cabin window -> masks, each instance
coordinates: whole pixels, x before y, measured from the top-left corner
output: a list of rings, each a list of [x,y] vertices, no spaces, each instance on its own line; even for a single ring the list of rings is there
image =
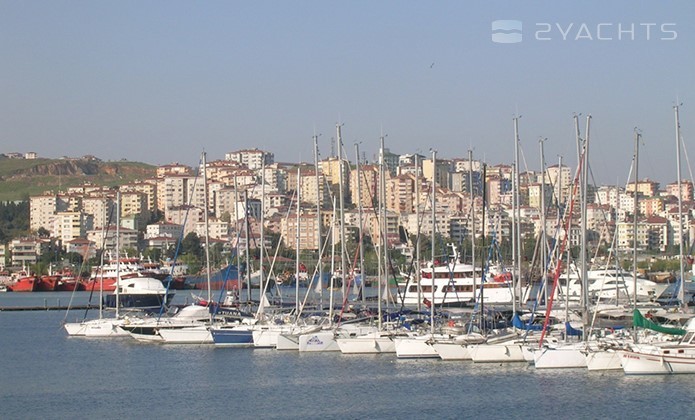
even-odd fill
[[[695,333],[691,332],[687,332],[685,336],[683,337],[682,341],[683,343],[687,343],[690,342],[695,334]]]
[[[432,291],[431,286],[426,285],[422,285],[421,287],[421,291],[422,293],[427,292],[431,292]],[[417,293],[418,289],[418,286],[416,285],[410,285],[408,289],[408,292],[413,293]],[[435,286],[435,291],[437,290],[437,286]]]

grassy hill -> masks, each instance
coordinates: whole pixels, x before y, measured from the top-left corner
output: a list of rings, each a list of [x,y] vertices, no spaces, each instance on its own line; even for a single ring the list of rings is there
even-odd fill
[[[10,159],[0,155],[0,201],[13,201],[22,200],[32,195],[37,195],[47,191],[63,191],[72,186],[77,186],[87,183],[98,185],[114,186],[129,183],[135,180],[155,177],[156,166],[143,163],[126,161],[106,162],[95,159],[37,159],[33,160],[17,159]]]

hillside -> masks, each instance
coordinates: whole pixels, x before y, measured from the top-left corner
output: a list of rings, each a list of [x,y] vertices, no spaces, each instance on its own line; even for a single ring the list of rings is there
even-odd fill
[[[78,158],[72,159],[36,159],[32,160],[18,159],[10,159],[0,155],[0,201],[12,201],[21,200],[33,195],[37,195],[47,191],[55,191],[64,190],[68,187],[81,185],[85,183],[113,186],[125,184],[138,179],[145,179],[155,176],[156,167],[151,165],[137,162],[120,161],[114,162],[104,162],[97,159]]]

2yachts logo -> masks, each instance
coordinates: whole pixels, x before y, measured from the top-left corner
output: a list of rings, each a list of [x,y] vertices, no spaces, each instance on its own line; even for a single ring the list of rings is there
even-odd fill
[[[571,23],[558,23],[538,22],[533,24],[533,39],[537,41],[673,41],[677,39],[676,23],[669,22],[665,23],[648,22],[632,23],[619,23],[603,22],[595,24],[569,22]],[[517,20],[494,20],[492,24],[492,41],[496,43],[517,43],[522,42],[523,38],[522,22]]]
[[[523,38],[522,27],[522,22],[517,20],[496,20],[492,22],[492,41],[496,43],[517,43],[522,42]]]

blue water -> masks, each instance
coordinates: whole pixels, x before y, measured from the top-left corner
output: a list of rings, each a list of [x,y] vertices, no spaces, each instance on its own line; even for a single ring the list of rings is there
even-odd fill
[[[269,419],[300,418],[304,419],[423,418],[687,418],[695,408],[695,375],[642,377],[611,373],[590,373],[585,370],[537,371],[523,363],[474,365],[470,362],[445,362],[437,360],[398,360],[395,355],[345,356],[338,353],[303,354],[270,350],[215,348],[211,346],[164,346],[138,343],[127,338],[107,340],[68,338],[60,325],[66,314],[61,311],[36,311],[32,312],[0,312],[0,419],[32,418],[54,419],[77,418],[196,418]],[[30,302],[55,304],[56,294],[8,294],[0,296],[0,306]],[[82,312],[69,315],[73,321]]]

